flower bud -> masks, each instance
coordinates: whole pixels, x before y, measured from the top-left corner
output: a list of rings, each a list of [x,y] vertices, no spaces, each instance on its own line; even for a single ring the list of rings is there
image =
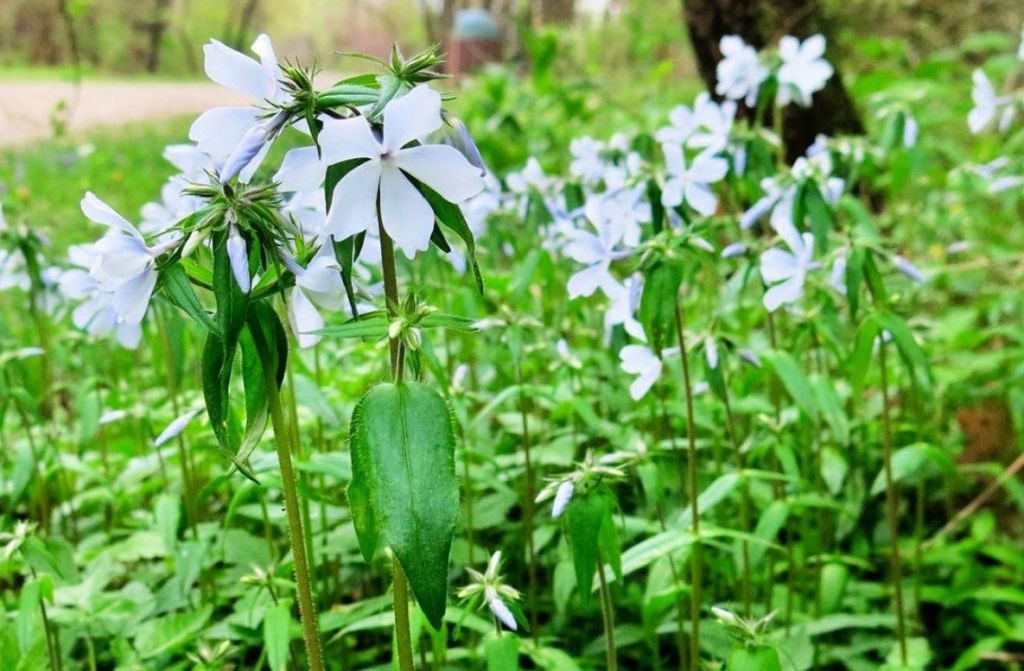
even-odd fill
[[[244,294],[248,294],[251,288],[251,278],[249,274],[247,245],[245,240],[240,234],[236,226],[232,225],[230,231],[226,244],[232,272],[240,289]]]

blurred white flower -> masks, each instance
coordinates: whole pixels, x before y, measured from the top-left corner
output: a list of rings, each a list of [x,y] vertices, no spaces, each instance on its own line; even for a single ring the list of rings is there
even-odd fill
[[[644,345],[627,345],[621,349],[619,354],[622,368],[624,372],[638,376],[631,384],[629,389],[631,398],[636,402],[641,399],[659,379],[663,369],[663,361],[651,349]]]
[[[91,266],[89,274],[95,279],[99,290],[111,294],[111,304],[119,319],[130,324],[139,324],[145,315],[157,280],[156,259],[177,244],[178,240],[171,240],[150,248],[137,228],[121,216],[91,192],[87,192],[81,202],[81,210],[91,220],[109,227],[109,232],[92,246],[97,258]]]
[[[846,296],[847,290],[845,279],[847,264],[847,256],[838,256],[833,263],[830,275],[830,285],[835,291],[841,295]]]
[[[710,368],[717,369],[719,361],[717,344],[715,340],[712,336],[705,337],[704,345],[704,349],[706,360]]]
[[[609,271],[612,262],[627,255],[627,251],[618,249],[625,229],[616,222],[607,220],[596,211],[600,209],[600,202],[591,199],[588,203],[589,220],[596,230],[596,234],[582,229],[575,229],[568,234],[568,241],[563,248],[563,253],[570,258],[587,266],[573,274],[568,281],[567,288],[570,299],[592,295],[599,287],[607,294],[615,289],[616,281]]]
[[[722,251],[720,256],[724,259],[727,259],[746,254],[748,247],[744,243],[734,242],[726,246]]]
[[[916,283],[923,283],[926,279],[924,275],[914,264],[904,257],[900,255],[896,255],[891,258],[891,261],[896,268]]]
[[[1000,108],[1004,108],[998,123],[998,129],[1001,133],[1008,128],[1015,114],[1015,108],[1012,98],[1005,96],[997,96],[991,82],[982,69],[976,69],[972,75],[973,86],[971,95],[974,105],[968,115],[967,122],[972,133],[977,134],[987,127],[999,113]]]
[[[779,50],[782,62],[777,74],[779,85],[777,97],[777,105],[784,106],[794,102],[803,107],[810,106],[813,94],[823,88],[834,73],[832,66],[823,58],[827,42],[822,34],[816,34],[801,42],[797,37],[785,36],[780,41]]]
[[[669,175],[662,192],[662,204],[666,207],[676,207],[684,202],[703,216],[709,216],[714,213],[717,207],[717,197],[708,185],[724,178],[728,171],[728,162],[706,151],[694,158],[692,165],[688,167],[681,147],[670,144],[662,146],[665,157],[667,170]]]
[[[68,255],[73,267],[62,272],[58,282],[58,289],[65,298],[79,303],[72,312],[72,321],[75,326],[95,336],[105,336],[114,332],[119,343],[126,348],[134,349],[141,340],[142,332],[141,323],[131,323],[119,318],[113,304],[113,292],[100,290],[98,281],[88,272],[100,259],[94,248],[94,244],[72,245],[68,250]]]
[[[753,108],[756,104],[759,87],[769,75],[769,69],[760,62],[757,52],[752,46],[748,45],[737,35],[728,35],[721,38],[719,48],[723,57],[716,67],[716,93],[731,100],[743,100],[747,106]]]
[[[458,598],[465,600],[482,599],[481,605],[486,605],[496,619],[509,630],[518,631],[518,624],[514,614],[508,604],[517,601],[520,597],[520,592],[505,583],[500,571],[502,557],[501,552],[497,551],[491,555],[488,565],[483,574],[471,568],[465,568],[472,582],[458,590]]]
[[[324,231],[338,241],[359,233],[377,228],[379,199],[380,220],[387,233],[409,258],[428,248],[435,217],[432,207],[406,175],[415,178],[452,203],[460,203],[481,191],[484,185],[480,173],[459,151],[448,145],[406,145],[428,135],[441,126],[441,95],[426,85],[419,85],[404,95],[389,102],[385,108],[382,138],[378,139],[366,118],[361,115],[331,123],[321,131],[320,138],[324,158],[328,164],[356,158],[369,159],[347,173],[335,187]]]
[[[574,493],[574,482],[571,478],[563,481],[558,485],[552,506],[551,517],[556,518],[560,517],[568,506]]]
[[[771,312],[776,311],[781,305],[795,303],[802,297],[804,284],[808,271],[818,267],[812,260],[814,249],[814,236],[805,232],[801,237],[794,228],[790,231],[779,231],[790,251],[773,247],[762,254],[760,261],[760,272],[765,283],[769,287],[763,297],[764,307]]]
[[[641,298],[643,285],[643,276],[638,273],[629,277],[621,284],[614,282],[605,286],[604,291],[611,301],[604,315],[605,332],[607,340],[613,327],[620,324],[629,335],[641,341],[646,341],[646,336],[642,326],[635,316]]]
[[[600,181],[605,171],[606,162],[602,155],[606,145],[588,135],[571,140],[569,149],[572,159],[569,168],[569,173],[578,178],[585,184],[595,184]]]
[[[198,408],[189,411],[174,419],[152,442],[152,447],[156,448],[179,436],[191,421],[202,412],[203,408]]]

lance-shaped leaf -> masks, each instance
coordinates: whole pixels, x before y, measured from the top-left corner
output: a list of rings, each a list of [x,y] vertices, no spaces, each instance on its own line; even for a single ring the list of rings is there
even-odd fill
[[[617,576],[622,574],[621,555],[614,557],[602,557],[602,554],[610,550],[611,535],[615,534],[613,514],[614,502],[612,495],[603,487],[598,487],[585,495],[574,497],[566,510],[564,517],[572,554],[578,589],[581,601],[585,605],[589,603],[591,596],[591,587],[595,572],[602,559],[610,560]],[[604,525],[610,525],[610,529],[605,532]]]
[[[436,219],[435,232],[443,241],[445,237],[437,225],[438,223],[451,230],[461,238],[466,246],[468,256],[479,292],[483,294],[483,279],[477,261],[475,239],[462,211],[459,206],[446,200],[419,180],[412,180],[432,208]],[[450,251],[450,247],[446,250],[444,246],[440,245],[432,233],[432,241],[445,251]]]
[[[653,349],[659,350],[672,340],[674,325],[676,300],[683,277],[682,268],[679,263],[669,260],[661,260],[645,272],[645,280],[639,308],[639,316]]]
[[[439,628],[446,608],[447,578],[450,550],[459,510],[459,494],[454,459],[454,429],[449,409],[443,398],[429,386],[414,381],[397,384],[381,384],[370,390],[359,402],[353,414],[351,430],[352,480],[348,493],[355,526],[364,557],[371,558],[380,539],[390,546],[404,570],[421,609],[435,628]]]

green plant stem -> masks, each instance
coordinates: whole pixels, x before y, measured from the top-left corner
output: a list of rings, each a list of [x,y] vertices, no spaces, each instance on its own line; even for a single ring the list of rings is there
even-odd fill
[[[694,404],[688,357],[684,333],[685,324],[680,298],[676,296],[674,306],[676,333],[679,346],[687,415],[689,498],[692,520],[692,530],[694,537],[691,561],[691,601],[690,668],[696,670],[700,668],[700,616],[702,569],[702,559],[699,516],[699,488],[697,464]]]
[[[883,405],[882,425],[883,433],[883,455],[886,492],[885,501],[890,536],[891,554],[891,580],[893,588],[897,623],[897,632],[902,665],[907,666],[907,648],[902,587],[902,563],[899,544],[899,532],[898,511],[899,503],[898,492],[893,481],[892,456],[891,403],[889,396],[886,351],[886,343],[880,337],[879,346],[880,380]]]
[[[293,450],[290,444],[292,435],[284,419],[276,377],[269,367],[264,366],[267,393],[281,474],[296,581],[300,618],[310,671],[324,671],[323,653],[318,629],[316,612],[312,595],[301,514],[291,456]]]
[[[395,625],[395,633],[400,671],[413,671],[414,667],[410,626],[409,621],[408,592],[409,588],[406,576],[397,557],[392,557],[392,566]],[[398,304],[397,274],[393,243],[381,224],[378,222],[381,251],[381,260],[384,288],[388,314],[391,319],[395,316]],[[399,339],[389,337],[389,356],[392,379],[396,384],[402,380],[402,365]]]
[[[190,529],[194,540],[198,540],[196,498],[193,476],[191,472],[188,451],[184,436],[184,432],[180,432],[175,441],[178,448],[178,455],[184,491],[183,496],[183,505],[186,517],[186,522]],[[174,357],[171,347],[166,319],[158,319],[158,327],[160,334],[168,385],[168,392],[175,417],[180,417],[181,411],[178,396],[178,388],[173,371]]]
[[[728,388],[728,382],[723,369],[723,401],[726,413],[726,423],[727,429],[733,449],[736,466],[740,476],[741,499],[740,503],[741,531],[745,534],[749,534],[751,530],[751,501],[750,492],[745,473],[745,461],[735,424],[735,418],[732,411]],[[749,543],[746,539],[741,541],[742,563],[742,597],[744,609],[744,616],[749,619],[752,615],[752,596],[753,586]]]
[[[535,496],[535,475],[532,462],[531,449],[531,439],[527,414],[525,393],[523,388],[524,382],[521,361],[517,359],[516,366],[516,379],[519,390],[519,409],[521,424],[525,469],[524,518],[528,567],[527,601],[530,605],[529,612],[530,629],[537,635],[535,624],[536,620],[536,566],[534,540]]]
[[[605,636],[606,658],[606,671],[617,671],[617,655],[616,651],[614,611],[604,568],[604,561],[599,551],[598,556],[598,574],[602,614]]]

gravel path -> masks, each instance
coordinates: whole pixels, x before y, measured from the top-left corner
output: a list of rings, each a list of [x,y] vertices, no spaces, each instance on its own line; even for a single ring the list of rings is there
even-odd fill
[[[30,81],[0,80],[0,147],[22,145],[35,140],[53,137],[51,120],[63,100],[70,114],[67,130],[73,132],[99,126],[117,125],[129,122],[197,114],[213,106],[245,104],[244,97],[216,84],[199,82],[143,82],[110,80],[102,81],[85,81],[77,91],[72,83],[64,81]]]

